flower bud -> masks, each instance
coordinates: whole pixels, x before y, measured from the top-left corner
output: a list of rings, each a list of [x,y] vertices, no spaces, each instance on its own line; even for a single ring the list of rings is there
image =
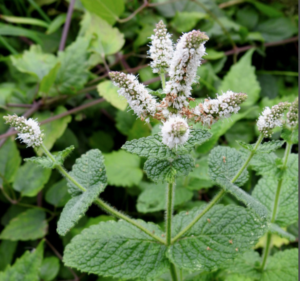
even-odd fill
[[[291,105],[287,114],[287,124],[291,127],[296,127],[298,123],[298,98],[296,98],[296,99]]]

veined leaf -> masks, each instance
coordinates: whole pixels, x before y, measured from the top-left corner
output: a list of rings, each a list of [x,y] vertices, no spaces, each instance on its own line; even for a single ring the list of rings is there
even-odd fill
[[[276,224],[270,223],[268,227],[270,233],[275,234],[281,237],[281,238],[285,238],[289,240],[290,241],[295,241],[296,239],[297,238],[293,235],[289,233],[284,230],[279,226]]]
[[[286,142],[277,140],[271,140],[273,141],[266,142],[262,144],[260,144],[256,151],[257,154],[263,153],[267,153],[272,152],[280,148]],[[248,144],[244,142],[240,141],[237,141],[238,144],[244,148],[250,151],[253,151],[255,144]]]

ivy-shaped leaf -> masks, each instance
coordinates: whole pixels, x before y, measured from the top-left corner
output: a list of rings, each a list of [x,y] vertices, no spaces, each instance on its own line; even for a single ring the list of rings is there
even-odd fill
[[[110,276],[115,278],[130,279],[134,279],[139,277],[145,280],[156,277],[168,270],[169,262],[165,256],[166,246],[159,243],[154,239],[132,225],[124,221],[116,222],[112,221],[101,222],[86,229],[74,238],[67,246],[64,253],[64,262],[66,266],[74,267],[84,272],[105,276]],[[144,227],[161,236],[162,232],[156,225],[139,220],[139,222]]]
[[[146,161],[144,165],[144,169],[150,179],[151,179],[155,182],[162,181],[173,182],[177,175],[186,175],[195,167],[194,160],[191,156],[186,154],[187,155],[182,155],[178,156],[174,159],[167,159],[151,158]]]
[[[215,205],[212,209],[207,212],[189,231],[169,248],[168,256],[173,263],[181,269],[190,270],[213,270],[219,267],[226,261],[234,258],[239,254],[251,248],[264,233],[266,226],[262,224],[257,216],[250,210],[234,205],[229,205],[225,206],[219,205]],[[202,211],[204,207],[200,208],[196,208],[189,212],[182,212],[173,218],[173,236],[183,229]]]
[[[211,179],[219,183],[223,181],[226,182],[231,181],[243,165],[244,164],[244,160],[242,156],[236,149],[227,147],[218,146],[212,150],[209,156],[208,162],[209,168],[209,174]],[[235,182],[236,185],[240,186],[244,184],[248,179],[248,173],[246,168]]]
[[[61,214],[60,218],[58,222],[57,232],[63,236],[75,225],[80,218],[84,215],[88,208],[99,195],[105,188],[107,183],[106,174],[102,153],[99,150],[95,149],[89,151],[78,159],[74,165],[71,172],[69,174],[80,184],[87,190],[83,193],[75,184],[68,180],[69,193],[74,197],[68,201],[63,210]]]
[[[72,145],[64,150],[56,153],[53,153],[53,156],[55,160],[55,162],[53,162],[50,158],[46,156],[38,157],[25,158],[24,161],[34,163],[39,165],[44,168],[53,169],[57,166],[59,165],[63,165],[63,163],[66,157],[73,151],[75,147]]]
[[[280,148],[285,143],[284,141],[274,140],[272,141],[266,142],[262,144],[260,144],[256,151],[256,154],[273,152],[274,151]],[[253,151],[254,148],[256,144],[248,144],[244,142],[240,141],[237,141],[238,144],[247,150],[252,151]]]

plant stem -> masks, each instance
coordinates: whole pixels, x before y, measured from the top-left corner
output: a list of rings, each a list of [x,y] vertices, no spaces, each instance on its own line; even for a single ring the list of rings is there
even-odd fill
[[[166,83],[165,79],[165,75],[166,74],[162,73],[160,75],[162,85],[162,89],[166,88],[165,87],[165,83]]]
[[[176,269],[173,263],[170,263],[170,271],[172,279],[172,281],[178,281],[178,279]]]
[[[109,213],[120,219],[122,219],[135,226],[156,240],[163,244],[167,244],[164,240],[157,236],[153,233],[139,224],[134,220],[121,213],[110,206],[102,200],[98,197],[94,202],[104,210]],[[65,177],[71,182],[79,188],[83,193],[87,190],[71,176],[61,165],[56,165],[56,167],[61,174]],[[46,145],[42,144],[42,148],[47,156],[54,162],[55,162],[55,160],[53,156],[45,146]]]
[[[280,193],[283,181],[283,178],[281,178],[278,182],[276,192],[273,208],[272,213],[271,219],[271,223],[274,223],[276,219],[277,212],[279,203]],[[269,232],[267,235],[266,245],[264,249],[262,262],[261,267],[262,271],[263,269],[264,271],[266,264],[271,248],[272,234]],[[292,145],[291,143],[287,143],[286,150],[285,148],[285,153],[283,159],[283,165],[282,169],[285,170],[287,166],[287,162],[291,151]]]
[[[174,195],[174,189],[175,185],[174,183],[170,183],[168,184],[167,197],[166,216],[166,239],[167,245],[169,245],[171,244],[172,232],[172,219]]]
[[[192,222],[181,231],[172,239],[171,244],[175,242],[183,235],[193,227],[197,222],[200,219],[220,200],[226,192],[222,189],[210,202],[202,212],[196,217],[192,220]],[[248,157],[244,164],[231,181],[231,183],[234,183],[239,177],[246,168],[256,151],[263,139],[263,135],[261,134],[258,139],[253,150]]]
[[[67,17],[64,25],[63,32],[61,38],[59,47],[59,51],[63,51],[65,47],[66,40],[67,38],[70,25],[72,17],[74,5],[75,4],[75,0],[70,0],[70,3],[68,8]]]

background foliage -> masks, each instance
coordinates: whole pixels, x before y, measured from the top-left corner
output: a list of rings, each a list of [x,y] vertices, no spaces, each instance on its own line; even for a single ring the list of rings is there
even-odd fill
[[[102,196],[114,206],[132,216],[163,225],[165,198],[164,185],[151,182],[142,170],[145,159],[119,149],[126,141],[151,135],[159,130],[158,124],[152,122],[148,125],[135,117],[127,108],[127,101],[119,97],[107,74],[108,70],[120,70],[139,75],[139,79],[155,91],[160,85],[159,78],[152,74],[147,56],[148,42],[156,23],[162,19],[167,25],[174,42],[185,32],[196,29],[206,32],[210,39],[206,44],[207,52],[203,65],[198,69],[199,83],[195,85],[193,95],[198,101],[229,89],[248,94],[248,99],[239,113],[224,121],[214,124],[211,129],[213,137],[206,142],[198,146],[194,154],[196,165],[190,176],[180,178],[176,187],[175,212],[199,206],[213,197],[217,184],[208,177],[208,152],[217,144],[240,148],[235,140],[253,143],[258,135],[255,123],[264,106],[271,106],[281,101],[293,101],[298,93],[298,37],[298,10],[297,1],[291,0],[271,1],[240,0],[232,1],[185,0],[177,1],[156,0],[150,1],[124,0],[80,0],[72,1],[56,0],[6,0],[0,2],[0,46],[1,50],[0,117],[14,113],[38,119],[46,136],[45,143],[48,149],[59,151],[73,144],[75,149],[65,162],[66,169],[70,170],[76,158],[92,148],[99,148],[104,154],[109,185]],[[61,255],[66,244],[84,228],[102,221],[115,220],[95,206],[91,206],[86,216],[63,238],[56,233],[57,221],[63,206],[70,199],[65,181],[56,171],[46,170],[21,159],[41,154],[41,150],[26,149],[24,145],[14,141],[14,133],[0,120],[0,192],[1,209],[0,240],[0,272],[13,263],[11,281],[24,275],[24,269],[17,263],[20,256],[29,265],[25,280],[113,280],[90,275],[86,275],[66,267],[61,263]],[[250,179],[242,188],[252,194],[253,187],[267,185],[259,178],[265,173],[254,165],[250,173]],[[297,247],[296,243],[277,236],[272,252]],[[228,271],[220,271],[209,276],[207,280],[227,280]],[[292,216],[290,220],[289,231],[298,236],[298,226]],[[239,204],[229,194],[222,199],[223,204]],[[43,237],[43,241],[34,253],[24,251],[37,247]],[[255,246],[260,253],[264,238]],[[69,22],[71,27],[65,34],[62,30]],[[283,157],[283,149],[276,151],[278,157]],[[276,140],[280,135],[279,131],[272,136]],[[42,243],[46,244],[43,256]],[[260,189],[255,192],[258,199]],[[299,152],[295,146],[292,152]]]

